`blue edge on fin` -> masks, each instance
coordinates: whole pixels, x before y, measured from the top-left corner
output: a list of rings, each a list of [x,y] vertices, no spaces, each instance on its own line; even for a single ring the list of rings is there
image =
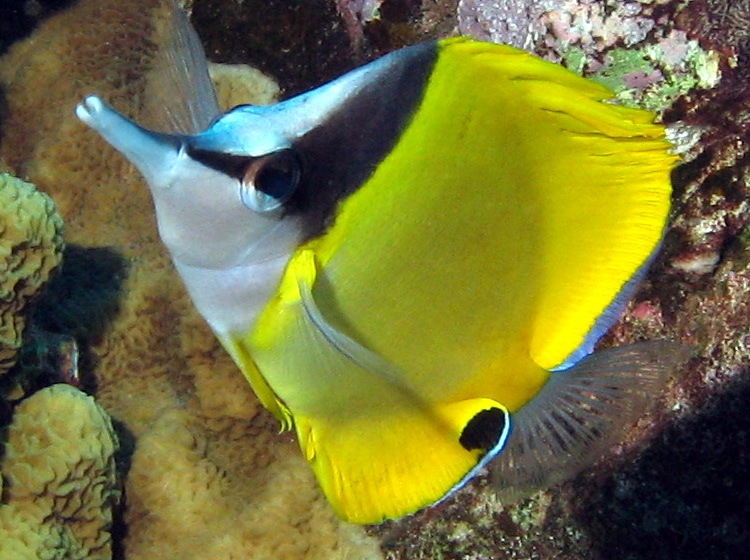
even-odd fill
[[[632,277],[622,288],[612,301],[597,319],[580,346],[569,355],[564,362],[549,371],[553,372],[560,372],[568,369],[593,352],[596,343],[620,318],[628,302],[634,294],[660,250],[663,242],[663,235],[662,239],[646,260],[638,269]]]
[[[549,371],[554,372],[560,372],[568,369],[593,352],[594,346],[603,335],[618,321],[628,302],[634,294],[660,250],[664,239],[662,235],[662,240],[619,292],[598,318],[580,346],[571,353],[563,363]],[[512,419],[506,412],[506,421],[505,428],[495,447],[484,456],[477,465],[473,468],[439,500],[432,505],[439,504],[464,486],[494,459],[504,448],[509,439]]]

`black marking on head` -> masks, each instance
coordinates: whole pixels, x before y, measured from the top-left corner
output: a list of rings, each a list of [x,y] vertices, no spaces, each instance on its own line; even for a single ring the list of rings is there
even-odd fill
[[[322,123],[294,142],[291,148],[300,162],[301,174],[295,192],[283,205],[283,215],[301,215],[305,236],[308,240],[322,234],[333,221],[337,205],[361,186],[395,145],[419,106],[438,55],[438,43],[432,42],[406,48],[390,54],[376,63],[383,65],[378,73],[381,78],[372,80],[355,94],[342,99],[340,107]],[[220,153],[197,148],[187,143],[185,148],[189,156],[200,163],[241,181],[255,162],[269,155],[255,157]]]
[[[247,166],[254,158],[247,156],[228,154],[195,148],[188,143],[186,146],[186,153],[194,160],[199,162],[208,167],[235,178],[241,179]]]
[[[406,48],[391,54],[387,71],[384,78],[373,82],[365,89],[343,101],[341,107],[326,122],[312,130],[296,142],[293,147],[301,155],[305,168],[297,192],[286,204],[286,213],[302,215],[307,239],[321,235],[332,222],[338,203],[361,186],[395,145],[416,111],[422,99],[438,54],[437,44],[433,42]]]
[[[488,452],[494,448],[498,443],[504,432],[507,419],[505,411],[499,408],[489,408],[478,413],[468,422],[462,431],[458,442],[468,451],[477,450]]]
[[[240,195],[244,204],[251,210],[264,213],[282,207],[297,188],[302,172],[302,160],[294,150],[284,149],[257,157],[229,154],[196,148],[188,144],[184,147],[190,157],[206,166],[238,180],[240,187]],[[256,193],[262,193],[261,197]]]

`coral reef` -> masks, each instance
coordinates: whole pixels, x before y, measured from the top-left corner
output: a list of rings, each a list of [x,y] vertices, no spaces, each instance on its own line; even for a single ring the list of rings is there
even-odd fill
[[[741,559],[747,554],[748,534],[747,521],[750,517],[750,485],[747,481],[749,424],[746,410],[750,392],[750,380],[745,377],[728,384],[719,391],[697,412],[669,426],[642,455],[639,461],[628,465],[593,491],[582,495],[575,515],[589,531],[598,557],[619,560],[634,558]]]
[[[93,372],[95,359],[90,346],[99,343],[118,311],[122,284],[126,275],[126,263],[120,254],[109,248],[86,248],[73,244],[67,244],[63,252],[61,264],[30,308],[22,346],[18,351],[16,363],[7,377],[14,380],[25,395],[55,383],[69,383],[88,392],[95,392],[97,383]]]
[[[381,557],[376,545],[367,542],[360,527],[343,525],[331,515],[329,506],[319,493],[313,477],[304,466],[290,438],[284,438],[289,446],[274,445],[276,426],[268,418],[243,425],[226,419],[192,418],[184,410],[170,410],[161,415],[139,441],[128,478],[127,495],[136,511],[155,512],[148,515],[128,516],[130,532],[141,534],[128,548],[128,558],[159,558],[163,557],[244,559],[249,558],[355,558],[365,560]],[[253,441],[260,442],[251,447],[241,442]],[[295,496],[290,496],[284,489],[295,489]],[[232,440],[224,434],[226,430],[232,430]]]
[[[459,28],[461,32],[475,37],[481,40],[509,44],[521,49],[532,50],[546,30],[543,20],[545,14],[558,8],[563,3],[559,0],[533,0],[522,2],[515,0],[503,0],[488,2],[481,0],[460,0],[458,10]]]
[[[209,63],[209,72],[216,89],[217,99],[220,107],[227,109],[252,99],[258,104],[268,103],[279,98],[280,94],[280,89],[277,83],[257,69],[246,64],[223,64]]]
[[[321,83],[369,56],[426,38],[461,33],[500,33],[494,38],[516,42],[615,88],[620,100],[662,110],[686,163],[675,171],[674,217],[661,255],[622,320],[602,344],[620,344],[643,338],[672,338],[692,345],[694,357],[671,383],[656,410],[642,419],[629,436],[596,466],[571,481],[511,507],[497,502],[486,479],[479,480],[436,507],[364,532],[339,523],[329,511],[290,435],[277,436],[275,422],[262,408],[192,307],[157,240],[148,192],[135,171],[73,118],[72,107],[85,94],[96,93],[133,118],[141,115],[160,14],[157,0],[125,2],[84,0],[41,24],[32,41],[18,42],[0,62],[0,79],[7,104],[0,153],[15,174],[28,178],[54,197],[66,221],[68,239],[81,244],[118,247],[130,264],[119,316],[105,337],[94,342],[91,366],[100,403],[125,427],[133,444],[122,545],[125,558],[347,558],[558,558],[563,559],[734,558],[748,547],[747,417],[742,411],[750,369],[750,299],[748,157],[748,44],[747,3],[722,0],[616,2],[612,0],[540,0],[536,1],[446,0],[323,1],[306,3],[193,1],[195,22],[212,58],[220,62],[253,63],[277,77],[286,96]],[[248,102],[250,93],[238,93],[238,77],[223,78],[223,103]]]
[[[31,184],[4,173],[0,177],[0,207],[2,211],[0,219],[0,300],[0,392],[7,398],[18,398],[24,393],[17,381],[3,376],[15,363],[18,351],[21,346],[26,319],[25,307],[37,293],[60,262],[63,248],[62,221],[51,198],[38,190]]]
[[[63,252],[62,265],[47,285],[43,294],[34,304],[30,321],[36,328],[51,332],[70,336],[83,345],[93,344],[100,341],[102,335],[117,313],[121,286],[127,276],[127,264],[119,253],[110,248],[95,247],[91,248],[69,243]]]
[[[112,509],[119,499],[119,491],[116,484],[114,454],[117,443],[110,419],[91,397],[68,385],[54,385],[41,390],[18,405],[8,432],[1,472],[4,485],[0,510],[0,556],[3,560],[66,559],[109,560],[112,556]]]

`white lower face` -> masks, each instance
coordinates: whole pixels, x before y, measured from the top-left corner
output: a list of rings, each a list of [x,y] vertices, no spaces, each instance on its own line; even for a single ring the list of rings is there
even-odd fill
[[[301,239],[301,228],[295,219],[275,217],[254,212],[245,206],[241,200],[239,180],[196,161],[186,154],[184,137],[155,133],[138,126],[93,96],[86,99],[77,109],[78,116],[131,161],[141,172],[149,183],[154,202],[160,235],[197,308],[217,333],[237,332],[244,333],[251,327],[279,284],[286,265]]]
[[[254,264],[227,269],[206,269],[193,267],[174,260],[174,264],[187,288],[193,303],[212,329],[217,335],[236,334],[247,334],[254,325],[261,312],[275,292],[280,282],[289,259],[288,255]]]
[[[294,220],[257,213],[245,206],[241,199],[239,180],[207,167],[182,153],[170,170],[169,180],[159,184],[150,183],[160,236],[174,260],[195,267],[210,269],[222,269],[248,265],[291,253],[296,247],[299,237],[299,229]]]

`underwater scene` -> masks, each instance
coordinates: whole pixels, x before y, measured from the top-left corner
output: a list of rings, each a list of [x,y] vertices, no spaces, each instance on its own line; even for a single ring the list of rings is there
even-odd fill
[[[248,560],[741,560],[750,554],[750,4],[728,0],[0,0],[0,560]]]

